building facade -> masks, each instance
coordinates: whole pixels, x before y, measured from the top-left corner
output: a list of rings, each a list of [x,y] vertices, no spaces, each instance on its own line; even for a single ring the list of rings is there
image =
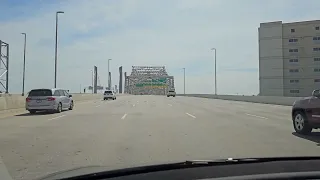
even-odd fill
[[[309,21],[289,23],[282,23],[281,21],[265,23],[261,23],[258,29],[259,33],[259,85],[260,91],[259,95],[270,96],[288,96],[297,97],[310,96],[314,89],[320,89],[320,20],[315,21]]]

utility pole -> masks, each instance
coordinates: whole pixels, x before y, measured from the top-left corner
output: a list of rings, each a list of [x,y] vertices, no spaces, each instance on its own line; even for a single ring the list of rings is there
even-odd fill
[[[23,68],[23,73],[22,88],[22,96],[24,96],[25,86],[25,71],[26,57],[26,33],[22,33],[20,34],[24,35],[24,53]]]
[[[183,68],[184,72],[184,95],[185,93],[185,68]]]
[[[108,59],[108,89],[111,90],[111,89],[110,85],[111,87],[110,80],[110,75],[109,77],[110,71],[110,61],[113,59]]]
[[[214,50],[215,54],[215,95],[217,95],[217,80],[216,67],[217,62],[216,59],[217,61],[216,56],[217,52],[216,48],[212,48],[211,50]]]

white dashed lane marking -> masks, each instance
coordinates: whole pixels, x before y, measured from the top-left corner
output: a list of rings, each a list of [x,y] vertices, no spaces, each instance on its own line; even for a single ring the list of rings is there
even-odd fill
[[[62,116],[58,116],[53,118],[48,119],[48,121],[50,121],[56,119],[61,118],[67,115],[60,115]]]
[[[191,114],[187,113],[186,112],[187,115],[193,118],[195,118],[197,117]]]
[[[125,119],[127,115],[128,114],[124,114],[121,118],[121,119]]]
[[[269,119],[267,117],[259,116],[258,115],[250,114],[246,113],[247,116],[250,116],[259,118],[264,119]]]

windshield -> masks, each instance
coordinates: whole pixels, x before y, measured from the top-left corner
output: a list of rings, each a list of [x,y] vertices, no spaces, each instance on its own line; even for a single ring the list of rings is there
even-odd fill
[[[102,0],[47,1],[35,0],[21,1],[0,0],[0,173],[2,163],[14,179],[35,179],[48,174],[84,166],[106,166],[109,170],[113,169],[200,159],[243,158],[294,156],[320,156],[320,19],[320,0],[269,0],[265,1],[251,0]]]

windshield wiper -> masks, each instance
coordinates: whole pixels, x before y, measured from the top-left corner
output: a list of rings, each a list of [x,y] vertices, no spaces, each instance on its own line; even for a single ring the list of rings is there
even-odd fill
[[[320,160],[320,156],[305,156],[303,157],[275,157],[257,158],[229,158],[225,159],[209,160],[189,160],[185,162],[186,164],[191,165],[201,165],[227,164],[247,163],[249,163],[266,162],[277,161],[281,161],[300,160]]]

